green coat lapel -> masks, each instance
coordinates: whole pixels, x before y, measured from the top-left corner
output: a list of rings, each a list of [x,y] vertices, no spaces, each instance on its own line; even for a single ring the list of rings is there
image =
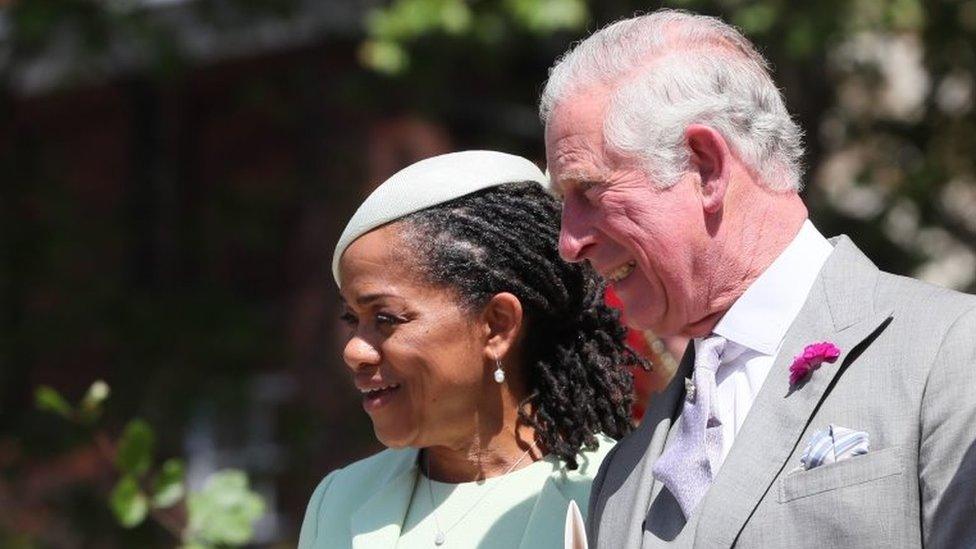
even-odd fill
[[[885,326],[892,311],[875,311],[874,293],[880,271],[845,237],[840,237],[797,318],[786,335],[783,345],[721,469],[700,507],[695,546],[730,547],[794,451],[811,418],[831,386],[835,376],[855,358],[862,342]],[[789,367],[794,357],[802,352],[806,345],[822,341],[833,342],[842,353],[833,363],[823,363],[795,387],[789,386]]]
[[[529,517],[520,545],[520,549],[538,549],[544,547],[561,547],[563,542],[565,518],[569,500],[560,489],[559,482],[554,472],[546,481],[538,497]],[[584,508],[587,502],[582,502]]]
[[[357,549],[369,549],[379,547],[394,547],[400,534],[402,525],[414,490],[417,477],[417,461],[418,451],[402,451],[399,461],[390,468],[388,480],[381,484],[384,488],[371,496],[353,515],[350,522],[350,531],[352,535],[352,548]]]

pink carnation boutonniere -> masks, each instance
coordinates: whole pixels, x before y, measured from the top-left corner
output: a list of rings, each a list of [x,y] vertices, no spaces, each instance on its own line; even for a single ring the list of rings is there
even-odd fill
[[[823,362],[833,362],[840,355],[840,351],[832,342],[821,342],[808,345],[804,348],[803,353],[795,357],[790,368],[790,384],[795,385],[806,377]]]

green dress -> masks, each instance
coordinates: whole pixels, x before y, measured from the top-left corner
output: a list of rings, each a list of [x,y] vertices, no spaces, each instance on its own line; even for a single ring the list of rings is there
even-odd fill
[[[446,531],[446,541],[441,549],[472,548],[513,548],[538,549],[563,547],[564,523],[569,500],[574,500],[585,513],[592,481],[602,461],[614,443],[610,438],[598,437],[600,444],[595,450],[584,452],[578,459],[580,467],[571,472],[551,456],[504,476],[477,483],[448,484],[435,482],[432,486],[440,528]],[[417,466],[418,451],[414,449],[384,451],[329,474],[314,492],[306,511],[299,542],[299,549],[439,548],[433,543],[436,533],[427,481]],[[468,511],[471,502],[484,497],[473,510]]]

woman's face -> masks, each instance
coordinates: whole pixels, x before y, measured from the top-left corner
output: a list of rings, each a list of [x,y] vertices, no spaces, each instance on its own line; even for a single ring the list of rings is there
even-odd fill
[[[438,445],[454,446],[473,434],[483,402],[493,382],[486,352],[487,329],[477,316],[462,309],[454,291],[424,283],[417,274],[415,262],[399,237],[396,223],[365,234],[347,248],[340,261],[341,294],[344,301],[343,319],[349,328],[343,356],[363,397],[363,407],[372,420],[376,436],[387,447],[424,447]]]

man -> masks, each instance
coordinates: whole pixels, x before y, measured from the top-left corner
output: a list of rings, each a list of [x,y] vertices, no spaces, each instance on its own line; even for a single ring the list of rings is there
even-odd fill
[[[541,101],[551,181],[564,200],[561,254],[569,261],[589,261],[615,288],[630,324],[662,334],[682,334],[695,339],[667,390],[653,398],[640,428],[620,443],[604,463],[592,491],[587,527],[591,547],[976,547],[976,298],[879,271],[845,236],[827,241],[809,221],[800,196],[801,133],[788,114],[764,60],[739,32],[716,19],[670,10],[614,23],[580,43],[554,66]]]

